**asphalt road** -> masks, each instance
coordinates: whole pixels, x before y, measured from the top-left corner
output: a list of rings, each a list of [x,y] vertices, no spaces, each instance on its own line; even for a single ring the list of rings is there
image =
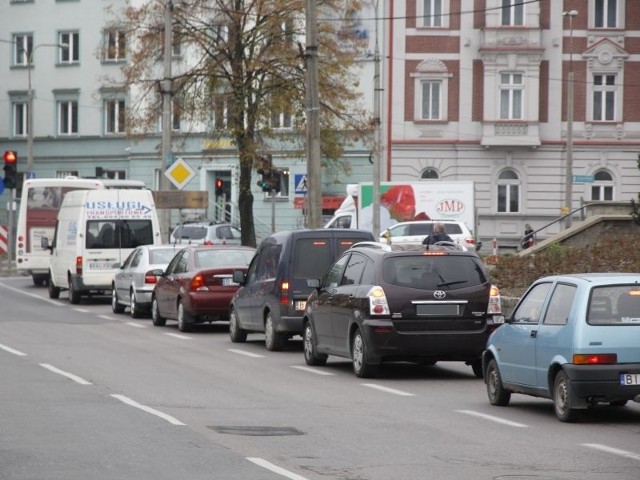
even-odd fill
[[[28,277],[0,278],[0,480],[37,479],[174,479],[413,480],[436,479],[638,480],[640,476],[640,403],[620,408],[599,407],[591,411],[580,424],[562,424],[555,418],[551,401],[514,395],[509,408],[490,407],[483,384],[466,365],[448,361],[429,368],[403,364],[384,365],[378,379],[356,379],[347,360],[330,358],[326,367],[307,368],[299,339],[290,342],[285,352],[267,352],[261,335],[250,335],[247,344],[231,344],[226,323],[200,326],[188,334],[180,333],[172,321],[165,327],[153,327],[150,320],[112,314],[108,298],[85,300],[78,306],[69,305],[64,292],[59,300],[49,300],[45,288],[34,287]]]

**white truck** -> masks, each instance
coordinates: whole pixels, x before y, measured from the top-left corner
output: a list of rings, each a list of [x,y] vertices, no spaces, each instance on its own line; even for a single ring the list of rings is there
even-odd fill
[[[416,182],[380,182],[380,227],[381,231],[399,222],[418,220],[450,220],[462,222],[474,233],[476,222],[474,181],[456,181],[424,180]],[[373,185],[368,183],[351,184],[347,185],[347,196],[332,218],[326,223],[325,228],[358,228],[372,231]],[[377,236],[382,232],[371,232]]]

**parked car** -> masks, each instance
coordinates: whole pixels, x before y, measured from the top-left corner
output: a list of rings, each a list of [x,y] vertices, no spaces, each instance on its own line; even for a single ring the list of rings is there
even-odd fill
[[[422,245],[423,240],[432,233],[434,223],[443,223],[445,232],[455,243],[479,250],[482,245],[482,242],[477,243],[473,234],[463,222],[448,220],[423,220],[419,221],[410,221],[397,223],[381,232],[379,242],[397,245]]]
[[[185,247],[182,245],[146,245],[135,248],[120,267],[118,263],[114,266],[119,269],[114,276],[112,284],[112,312],[117,313],[123,313],[128,306],[132,317],[139,318],[150,310],[152,293],[157,281],[157,276],[152,271],[166,268],[170,261],[178,251]]]
[[[426,251],[420,247],[409,247],[372,242],[355,245],[341,256],[330,268],[324,278],[308,281],[314,289],[309,298],[303,320],[304,357],[308,365],[324,365],[329,355],[351,358],[356,377],[375,377],[381,362],[402,360],[432,365],[441,360],[463,361],[470,365],[477,376],[482,377],[481,356],[490,333],[503,322],[499,292],[491,283],[488,273],[476,253],[460,246],[434,246]]]
[[[606,273],[593,273],[542,277],[534,282],[525,293],[504,325],[497,329],[489,339],[483,358],[484,375],[490,404],[500,406],[508,406],[512,392],[552,399],[557,417],[564,422],[576,421],[583,410],[599,403],[622,406],[629,400],[640,401],[640,274]]]
[[[248,332],[265,332],[265,347],[271,351],[282,349],[286,341],[292,336],[302,334],[302,320],[307,298],[312,289],[306,283],[307,279],[321,277],[337,257],[357,242],[375,240],[371,232],[362,230],[340,229],[322,229],[284,231],[273,234],[262,241],[246,273],[242,271],[234,272],[234,280],[242,286],[232,300],[230,316],[230,332],[231,342],[245,342]]]
[[[231,224],[227,223],[205,222],[196,222],[192,223],[186,223],[176,226],[171,235],[170,242],[174,244],[192,244],[196,245],[200,244],[211,245],[223,244],[232,245],[241,245],[241,234],[240,230]]]
[[[177,320],[179,330],[183,332],[189,331],[194,324],[229,319],[229,304],[238,287],[232,278],[234,270],[245,271],[256,250],[252,247],[220,245],[193,245],[187,246],[176,254],[165,270],[154,270],[154,274],[159,277],[152,295],[152,321],[155,326],[164,326],[167,319]]]

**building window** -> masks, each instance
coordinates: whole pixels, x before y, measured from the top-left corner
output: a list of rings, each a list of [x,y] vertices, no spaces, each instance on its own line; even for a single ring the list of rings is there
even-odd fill
[[[611,121],[615,120],[616,108],[616,75],[611,74],[605,75],[593,75],[593,121]]]
[[[33,36],[30,34],[17,34],[13,36],[13,44],[14,66],[27,66],[29,63],[30,56],[33,49]]]
[[[435,169],[431,168],[428,168],[423,171],[421,175],[421,179],[436,179],[440,178],[438,173]]]
[[[594,0],[594,26],[597,28],[617,28],[617,22],[618,0]]]
[[[603,170],[595,173],[594,178],[594,182],[591,187],[591,199],[595,201],[613,201],[613,191],[614,187],[613,178],[609,172]]]
[[[509,120],[519,120],[523,118],[522,105],[523,107],[523,91],[524,87],[523,80],[523,75],[518,73],[503,73],[499,75],[501,80],[500,87],[500,119]]]
[[[13,135],[18,137],[23,136],[27,136],[28,132],[28,107],[27,103],[23,102],[14,102],[12,107],[13,123]]]
[[[78,171],[76,170],[64,170],[62,171],[56,171],[56,178],[66,178],[70,176],[77,177],[78,177]]]
[[[289,113],[281,113],[273,112],[271,116],[271,127],[275,129],[292,129],[292,115]]]
[[[439,120],[442,118],[441,111],[441,105],[442,97],[441,93],[442,87],[442,82],[438,80],[426,80],[421,82],[421,93],[422,97],[421,106],[421,119],[426,120]]]
[[[427,28],[448,28],[449,24],[449,0],[419,0],[416,2],[417,8],[417,21],[416,23],[418,27]]]
[[[516,213],[520,211],[519,204],[520,182],[518,174],[514,171],[509,169],[503,171],[498,175],[497,196],[497,211],[500,213]]]
[[[104,38],[105,46],[104,57],[105,61],[114,62],[126,60],[126,35],[124,31],[118,30],[111,30],[106,32],[105,33],[105,40]]]
[[[58,120],[58,134],[62,136],[78,134],[78,102],[73,100],[63,100],[57,102]]]
[[[61,32],[59,35],[59,44],[64,46],[59,47],[59,63],[67,64],[78,63],[79,61],[79,33],[75,32]]]
[[[502,26],[524,26],[524,2],[521,0],[502,0]]]
[[[125,100],[121,99],[114,99],[110,100],[105,100],[104,104],[105,122],[105,133],[110,134],[117,134],[125,132]]]

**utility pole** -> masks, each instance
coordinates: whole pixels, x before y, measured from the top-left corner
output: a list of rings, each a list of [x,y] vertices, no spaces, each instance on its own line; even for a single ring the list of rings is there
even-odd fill
[[[380,220],[380,202],[381,162],[382,137],[380,112],[381,110],[381,88],[380,57],[378,27],[378,0],[375,0],[375,39],[374,62],[374,120],[375,135],[374,146],[375,152],[373,170],[373,213],[372,224],[373,234],[377,237],[381,231]]]
[[[168,191],[170,188],[169,180],[164,174],[169,165],[169,161],[172,156],[171,135],[172,124],[171,117],[173,89],[172,84],[172,22],[173,0],[165,0],[164,21],[164,38],[163,79],[161,83],[162,103],[162,122],[161,165],[159,187],[160,191]],[[165,208],[160,210],[159,218],[160,222],[161,235],[163,242],[168,241],[170,231],[171,213],[170,209]]]
[[[573,169],[573,126],[574,104],[574,75],[572,62],[573,44],[573,18],[579,14],[575,9],[561,14],[569,18],[570,34],[570,54],[567,91],[567,140],[566,163],[565,190],[565,204],[568,215],[565,220],[565,228],[569,229],[572,225],[571,213],[572,209]]]
[[[308,212],[308,228],[322,228],[321,194],[322,190],[321,179],[320,137],[318,75],[317,15],[317,7],[316,0],[306,0],[306,43],[305,54],[307,74],[306,98],[307,102],[307,180],[308,190],[307,194]]]

